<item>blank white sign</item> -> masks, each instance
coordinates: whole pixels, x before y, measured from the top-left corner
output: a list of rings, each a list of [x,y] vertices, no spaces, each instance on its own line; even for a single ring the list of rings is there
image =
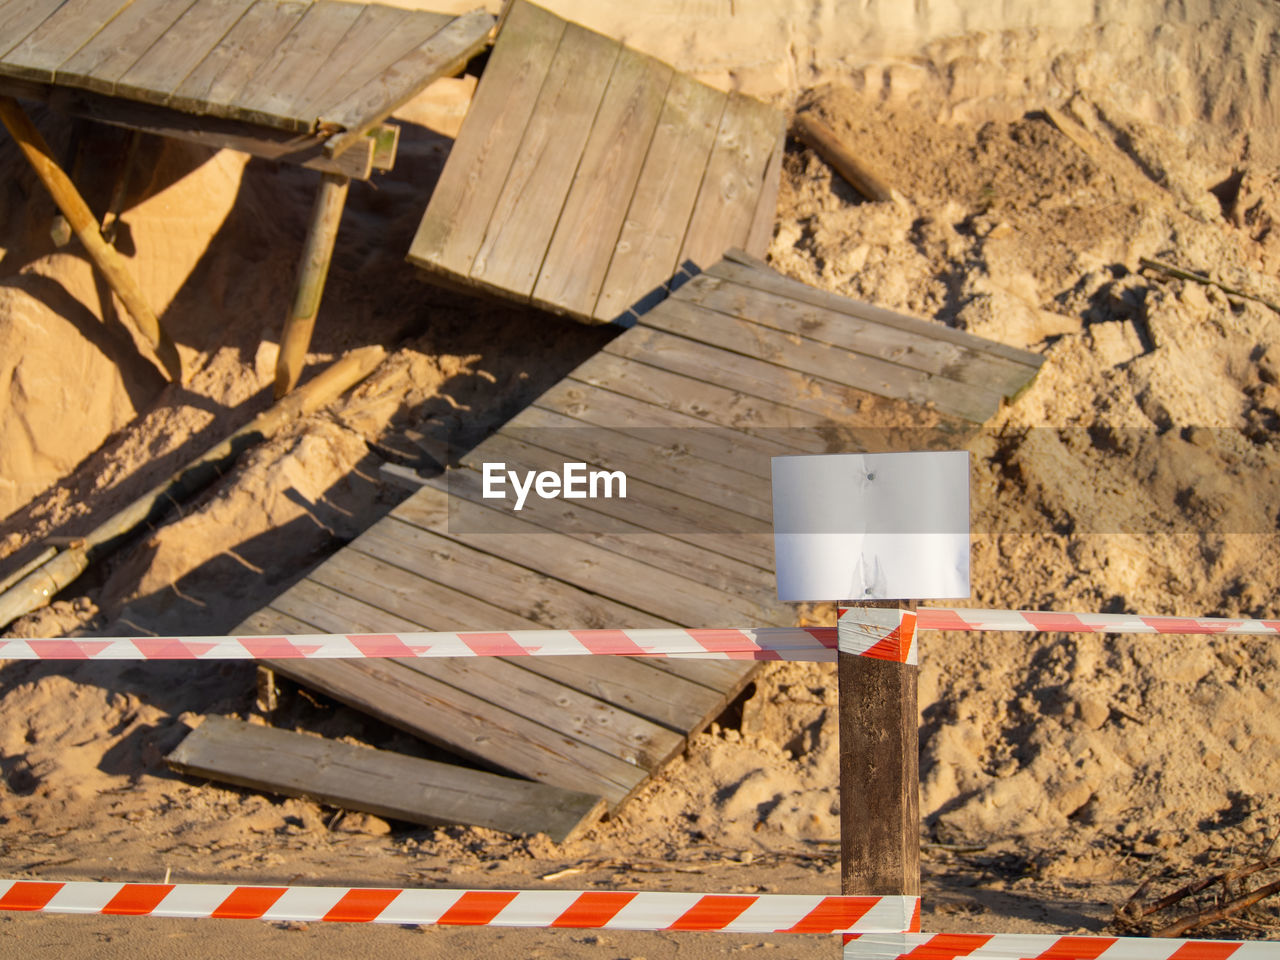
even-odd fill
[[[963,451],[774,457],[772,461],[774,530],[778,598],[785,602],[816,601],[968,598],[969,594],[969,454]]]

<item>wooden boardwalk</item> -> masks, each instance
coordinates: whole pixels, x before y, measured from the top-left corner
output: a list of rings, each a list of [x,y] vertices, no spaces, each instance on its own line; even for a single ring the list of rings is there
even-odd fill
[[[706,87],[660,62],[521,0],[515,0],[506,16],[472,104],[411,247],[409,259],[443,281],[489,291],[590,322],[607,322],[660,298],[681,264],[712,265],[732,246],[762,256],[771,238],[784,140],[784,116],[758,101]]]
[[[846,450],[867,386],[976,417],[1031,380],[1040,358],[948,329],[815,291],[736,254],[687,284],[483,442],[236,631],[262,634],[365,631],[682,626],[791,625],[794,609],[776,601],[771,533],[770,457]],[[745,687],[756,665],[739,661],[521,657],[511,659],[276,662],[276,671],[492,769],[604,798],[614,810]],[[483,496],[483,464],[501,462],[507,470],[559,470],[569,461],[627,473],[627,498],[576,500],[530,498],[524,509]]]
[[[463,17],[370,4],[317,0],[313,3],[267,0],[0,0],[0,90],[22,97],[54,100],[57,105],[96,119],[285,159],[330,160],[347,152],[396,109],[433,80],[457,71],[486,44],[494,19],[481,11]],[[369,176],[367,164],[336,168],[347,176]]]

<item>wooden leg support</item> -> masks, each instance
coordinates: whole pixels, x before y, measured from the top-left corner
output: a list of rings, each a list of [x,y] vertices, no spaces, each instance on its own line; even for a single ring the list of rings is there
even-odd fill
[[[260,714],[269,718],[277,708],[277,694],[274,671],[269,667],[258,665],[256,672],[256,698],[255,707]]]
[[[68,176],[58,165],[45,141],[15,99],[0,95],[0,120],[14,138],[86,250],[155,352],[157,359],[172,381],[182,382],[181,362],[174,343],[162,328],[121,256],[102,237],[96,219]]]
[[[342,174],[324,173],[314,206],[299,268],[294,302],[283,328],[277,362],[274,395],[278,399],[290,392],[300,377],[313,331],[350,181]]]
[[[917,666],[841,652],[838,656],[839,700],[842,894],[919,896],[920,882]],[[870,602],[861,605],[898,608],[898,602]]]

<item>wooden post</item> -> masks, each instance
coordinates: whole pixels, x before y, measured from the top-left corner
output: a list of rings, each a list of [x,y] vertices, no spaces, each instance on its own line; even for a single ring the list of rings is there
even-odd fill
[[[0,95],[0,120],[14,138],[86,250],[153,349],[161,366],[172,381],[182,382],[181,362],[175,346],[148,305],[136,281],[129,272],[121,255],[102,238],[97,221],[70,179],[58,165],[45,141],[15,99]]]
[[[841,892],[846,895],[920,895],[920,883],[917,665],[843,652],[838,653],[841,853]],[[845,616],[856,617],[859,608],[914,609],[915,604],[892,601],[852,601],[839,605]]]
[[[284,323],[276,369],[274,395],[278,399],[289,393],[298,382],[312,335],[350,181],[346,175],[324,172],[316,198],[299,267],[294,302],[290,313]]]
[[[889,201],[893,199],[892,189],[884,179],[863,161],[854,155],[831,128],[809,112],[803,112],[796,117],[793,126],[793,135],[816,152],[829,164],[857,191],[870,201]]]

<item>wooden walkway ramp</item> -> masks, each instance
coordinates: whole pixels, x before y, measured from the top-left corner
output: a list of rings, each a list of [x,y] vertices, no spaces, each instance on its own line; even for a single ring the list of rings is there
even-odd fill
[[[660,62],[521,0],[515,0],[506,16],[472,104],[411,247],[409,259],[443,282],[478,288],[590,322],[606,322],[658,300],[681,264],[712,265],[732,246],[762,256],[771,238],[784,140],[784,116],[758,101],[706,87]]]
[[[437,629],[778,625],[793,624],[793,609],[775,600],[771,530],[770,457],[846,450],[867,386],[977,418],[1033,378],[1039,357],[806,288],[737,253],[691,281],[487,439],[236,631],[262,634]],[[614,810],[745,687],[756,665],[739,661],[524,657],[511,659],[276,662],[276,671],[494,770],[601,797]],[[627,473],[627,498],[570,500],[530,498],[524,509],[483,496],[483,464],[502,462],[508,470],[559,470],[569,461]]]

